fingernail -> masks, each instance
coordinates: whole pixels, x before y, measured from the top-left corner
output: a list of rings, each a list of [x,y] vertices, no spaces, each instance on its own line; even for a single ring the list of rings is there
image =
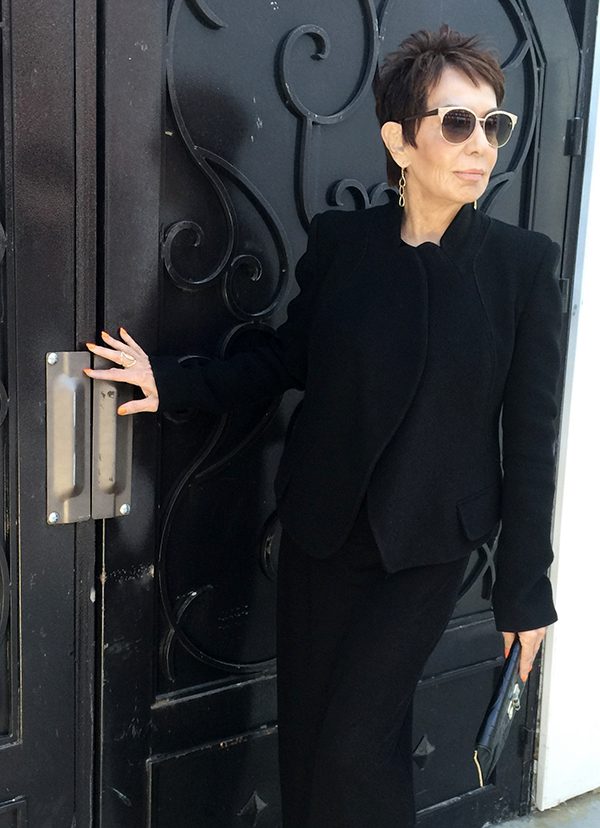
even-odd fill
[[[504,656],[506,660],[506,657],[507,659],[510,652],[510,648],[505,648]]]
[[[101,334],[104,338],[104,336],[109,336],[109,335],[106,331],[102,330],[101,333]]]
[[[123,406],[120,406],[117,410],[117,414],[122,415],[126,413],[126,412]]]
[[[91,349],[95,347],[95,343],[87,342],[85,343],[88,349]]]
[[[119,329],[120,333],[124,333],[127,334],[127,332],[123,326],[119,326],[121,327]]]

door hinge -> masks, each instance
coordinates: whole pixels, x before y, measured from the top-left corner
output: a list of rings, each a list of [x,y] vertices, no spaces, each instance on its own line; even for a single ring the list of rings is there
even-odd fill
[[[567,121],[565,137],[565,155],[573,157],[577,157],[582,155],[583,149],[584,118],[580,116],[575,116]]]

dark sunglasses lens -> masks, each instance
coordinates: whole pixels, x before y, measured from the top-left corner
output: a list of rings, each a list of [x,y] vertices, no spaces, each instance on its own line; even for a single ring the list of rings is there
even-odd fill
[[[492,113],[485,119],[485,132],[488,142],[495,147],[501,147],[507,143],[512,133],[512,122],[508,115],[501,113]]]
[[[444,138],[451,143],[460,143],[466,140],[470,136],[474,129],[475,125],[475,118],[473,114],[466,110],[460,109],[454,109],[444,115],[442,122],[442,133]]]

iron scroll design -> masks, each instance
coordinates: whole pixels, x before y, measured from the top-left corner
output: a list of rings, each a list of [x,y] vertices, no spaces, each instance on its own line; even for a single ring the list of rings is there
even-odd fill
[[[227,24],[212,10],[208,6],[205,0],[190,0],[190,5],[201,21],[211,28],[217,29],[227,27]]]
[[[233,317],[251,327],[270,316],[280,304],[288,285],[291,254],[287,233],[275,210],[255,183],[226,158],[199,144],[188,126],[178,91],[175,56],[175,31],[182,8],[189,8],[197,20],[216,35],[229,25],[212,11],[204,0],[174,0],[169,16],[166,65],[168,98],[179,137],[188,155],[216,196],[226,223],[217,262],[210,271],[191,274],[183,271],[177,266],[175,249],[185,238],[193,248],[203,248],[206,232],[197,220],[187,218],[173,222],[162,230],[161,255],[168,277],[181,291],[194,292],[221,278],[223,302]],[[353,95],[336,112],[318,113],[303,101],[293,82],[292,53],[300,38],[310,37],[315,45],[314,60],[325,63],[331,52],[331,39],[325,28],[314,23],[300,24],[283,36],[274,56],[275,77],[282,102],[297,118],[299,139],[290,162],[295,169],[296,203],[300,221],[306,228],[316,210],[310,195],[319,191],[312,178],[317,167],[315,131],[338,125],[350,118],[365,101],[378,66],[379,56],[395,0],[384,0],[377,15],[374,0],[359,0],[365,27],[366,55]],[[166,565],[168,540],[180,497],[191,480],[216,475],[230,459],[260,437],[280,404],[275,400],[257,426],[253,428],[217,462],[211,460],[230,416],[221,417],[192,461],[183,469],[169,496],[164,509],[159,551],[159,590],[168,627],[161,645],[161,664],[164,675],[172,682],[174,678],[173,649],[176,641],[197,660],[231,673],[250,673],[272,666],[274,659],[244,664],[230,662],[202,650],[185,630],[186,615],[201,602],[210,598],[210,588],[206,585],[191,588],[174,598],[170,596]],[[530,158],[535,153],[539,128],[539,108],[543,95],[543,55],[518,0],[506,0],[503,6],[517,36],[516,44],[502,66],[507,76],[521,70],[527,77],[531,104],[521,116],[506,168],[494,175],[479,208],[487,212],[503,190],[515,182]],[[234,285],[239,278],[254,284],[263,278],[264,263],[259,253],[238,250],[240,234],[239,220],[227,182],[238,188],[255,208],[272,237],[279,261],[279,279],[274,293],[260,310],[250,310],[237,300]],[[362,209],[378,203],[393,189],[384,181],[368,186],[357,178],[348,176],[331,183],[325,195],[331,206],[342,208],[347,192]],[[490,595],[494,577],[494,548],[487,544],[477,550],[477,558],[465,578],[460,597],[470,590],[477,579],[483,578],[483,598]],[[274,575],[270,563],[265,574]]]
[[[294,89],[291,79],[291,53],[296,43],[301,37],[310,36],[316,44],[315,60],[326,61],[332,48],[329,35],[325,29],[315,24],[303,24],[293,29],[284,39],[279,52],[277,77],[283,101],[298,117],[300,125],[299,164],[295,167],[298,171],[297,200],[300,206],[300,217],[306,229],[315,211],[308,194],[315,190],[310,179],[314,168],[314,125],[328,126],[338,124],[347,119],[359,106],[370,91],[377,64],[379,36],[377,15],[373,0],[360,0],[367,31],[367,56],[364,69],[354,96],[335,112],[328,114],[320,114],[313,111],[304,103]],[[336,201],[342,189],[352,187],[357,189],[363,197],[363,204],[367,207],[372,202],[364,186],[359,182],[352,179],[338,183],[334,197]],[[374,195],[378,195],[381,185],[377,185]]]
[[[158,553],[158,583],[163,610],[168,626],[161,642],[160,661],[162,671],[169,681],[174,681],[175,675],[173,657],[173,646],[177,641],[191,655],[200,662],[232,674],[244,674],[268,670],[275,665],[275,657],[247,663],[229,661],[207,652],[194,642],[184,628],[185,616],[192,606],[211,596],[213,587],[209,584],[191,590],[172,601],[166,564],[168,541],[172,528],[179,499],[192,479],[207,480],[219,473],[228,463],[233,455],[239,455],[243,450],[256,441],[265,430],[279,405],[279,397],[270,404],[264,416],[244,435],[243,439],[230,448],[226,455],[211,463],[211,455],[219,442],[230,416],[226,414],[222,416],[202,449],[181,474],[173,486],[164,506]],[[272,576],[263,562],[263,572],[268,577]],[[185,359],[203,359],[191,355]],[[262,559],[266,558],[263,550]]]
[[[517,0],[507,0],[505,8],[515,30],[518,34],[517,41],[511,53],[502,64],[502,70],[509,80],[511,74],[521,68],[529,80],[528,88],[531,96],[530,104],[521,115],[518,126],[518,131],[510,162],[505,171],[491,175],[488,191],[481,201],[481,209],[488,211],[503,189],[511,184],[520,174],[532,151],[537,154],[537,139],[540,123],[540,107],[542,98],[543,74],[543,63],[541,51],[534,38],[532,27]],[[533,167],[538,166],[535,158]]]
[[[230,314],[243,323],[228,334],[222,348],[222,357],[237,334],[245,330],[260,331],[259,323],[279,306],[288,286],[290,247],[285,230],[275,211],[257,187],[233,164],[195,141],[186,123],[178,95],[175,69],[173,33],[179,13],[186,3],[182,0],[176,0],[171,10],[168,29],[167,68],[167,87],[170,104],[179,137],[188,154],[216,196],[225,220],[225,230],[219,237],[224,243],[216,264],[209,272],[191,275],[178,269],[173,249],[185,238],[191,240],[191,246],[200,248],[205,242],[205,231],[196,220],[178,220],[164,229],[161,241],[161,255],[166,272],[177,287],[186,292],[194,292],[217,279],[221,279],[221,297]],[[158,556],[159,590],[168,627],[163,637],[160,650],[160,662],[163,673],[170,682],[174,680],[173,649],[176,641],[198,661],[229,673],[257,672],[273,666],[274,658],[249,663],[232,662],[207,652],[192,639],[185,628],[186,614],[210,595],[209,585],[189,589],[186,594],[171,598],[166,564],[168,543],[179,501],[190,481],[203,480],[219,473],[230,460],[256,441],[271,422],[278,408],[279,400],[274,400],[259,420],[234,446],[229,445],[225,456],[213,463],[212,458],[230,418],[229,414],[222,416],[211,430],[201,449],[181,473],[164,506]],[[275,289],[262,307],[249,309],[240,300],[236,286],[242,279],[245,286],[262,280],[264,267],[260,254],[239,249],[239,220],[232,199],[222,175],[242,191],[261,217],[273,240],[278,260],[278,279]],[[226,25],[215,17],[203,2],[191,5],[195,15],[212,29]],[[169,418],[183,424],[190,418],[184,411],[183,415]],[[206,359],[190,355],[187,359]]]
[[[224,237],[227,241],[218,262],[211,272],[199,278],[188,277],[178,273],[173,263],[172,248],[175,237],[183,230],[192,230],[195,235],[194,245],[201,244],[204,237],[203,230],[197,223],[189,221],[176,222],[167,229],[161,248],[161,254],[167,271],[178,287],[188,290],[195,290],[219,277],[225,272],[224,288],[226,301],[232,313],[239,318],[263,317],[269,315],[279,303],[287,288],[289,275],[290,247],[286,232],[275,210],[258,188],[240,169],[220,155],[195,143],[186,123],[177,91],[174,54],[175,38],[173,34],[180,11],[186,0],[176,0],[171,11],[168,28],[167,67],[167,85],[169,100],[179,135],[190,157],[207,179],[218,199],[226,222]],[[240,262],[239,256],[232,257],[239,235],[239,225],[231,196],[219,174],[219,170],[235,183],[247,196],[255,206],[271,234],[279,259],[279,281],[275,295],[267,307],[255,314],[246,314],[233,304],[228,302],[230,281],[239,270]],[[197,13],[201,9],[204,22],[211,13],[203,2],[195,0],[194,7]],[[258,261],[258,267],[254,268],[253,281],[257,280],[262,272],[262,264]]]

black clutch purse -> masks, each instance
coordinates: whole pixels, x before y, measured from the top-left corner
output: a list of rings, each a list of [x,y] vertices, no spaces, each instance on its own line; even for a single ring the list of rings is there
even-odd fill
[[[520,709],[520,700],[525,684],[519,676],[519,663],[521,651],[521,645],[519,639],[515,636],[509,655],[504,664],[501,676],[476,738],[476,744],[473,758],[477,768],[481,788],[488,782],[489,777],[499,758],[508,736],[515,712]]]

